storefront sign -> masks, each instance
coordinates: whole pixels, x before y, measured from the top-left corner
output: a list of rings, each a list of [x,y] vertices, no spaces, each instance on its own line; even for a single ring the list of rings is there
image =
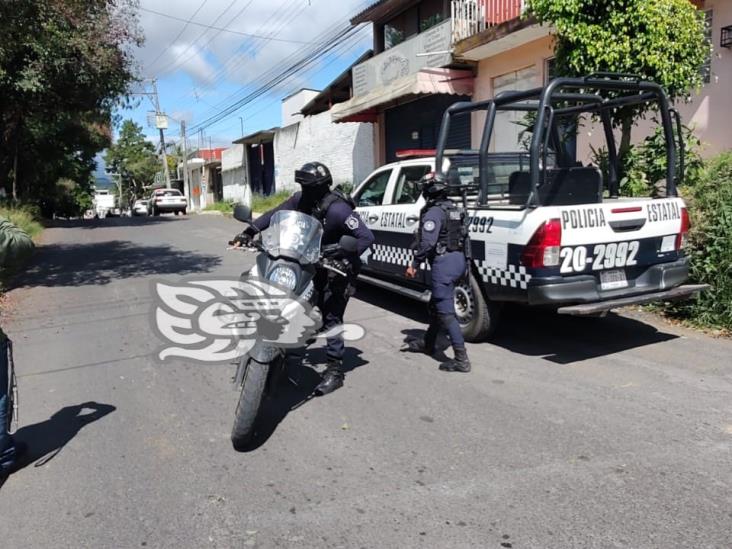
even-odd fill
[[[425,68],[434,68],[443,67],[451,63],[452,57],[449,51],[451,47],[451,21],[447,20],[374,57],[353,68],[352,72],[354,97],[363,95],[379,87],[386,86],[399,79],[416,73]],[[434,55],[423,55],[434,51]]]

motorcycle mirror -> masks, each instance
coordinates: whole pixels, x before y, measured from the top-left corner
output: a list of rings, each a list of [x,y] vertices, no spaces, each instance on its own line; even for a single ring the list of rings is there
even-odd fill
[[[251,222],[251,209],[247,206],[239,204],[234,207],[233,214],[234,218],[241,222]]]
[[[345,235],[341,237],[339,243],[339,247],[344,251],[350,253],[357,253],[357,247],[358,241],[354,236]]]

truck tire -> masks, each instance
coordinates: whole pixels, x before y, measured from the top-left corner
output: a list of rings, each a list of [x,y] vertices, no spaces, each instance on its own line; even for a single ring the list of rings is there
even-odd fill
[[[456,286],[455,291],[455,304],[456,312],[465,340],[469,342],[477,342],[484,341],[492,335],[496,328],[500,311],[499,305],[486,299],[477,280],[471,272],[469,280]]]
[[[255,430],[255,424],[260,408],[271,364],[261,364],[249,358],[241,388],[241,392],[236,408],[231,437],[233,447],[238,450],[246,448],[253,438]]]

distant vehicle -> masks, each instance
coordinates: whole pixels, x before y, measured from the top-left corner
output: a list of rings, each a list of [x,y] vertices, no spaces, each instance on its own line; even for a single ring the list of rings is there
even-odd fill
[[[133,205],[131,212],[133,216],[145,216],[149,215],[148,201],[143,199],[139,200],[136,200]]]
[[[119,209],[116,203],[116,196],[107,190],[96,190],[94,195],[93,204],[94,216],[101,219],[106,217],[115,215],[115,209],[119,216]]]
[[[156,189],[152,194],[149,200],[149,211],[150,215],[159,216],[161,213],[172,212],[177,215],[181,212],[184,216],[187,212],[187,200],[179,190],[175,189]]]

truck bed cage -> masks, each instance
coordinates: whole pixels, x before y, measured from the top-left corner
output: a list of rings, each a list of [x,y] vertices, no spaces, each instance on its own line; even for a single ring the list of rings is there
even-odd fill
[[[542,170],[545,183],[547,170],[539,169],[547,166],[547,151],[550,144],[559,145],[559,136],[555,121],[560,118],[569,118],[581,114],[592,114],[598,116],[602,124],[607,145],[608,161],[608,189],[611,197],[617,197],[619,192],[618,159],[613,127],[612,114],[619,108],[642,105],[657,102],[666,143],[667,164],[666,169],[666,184],[667,196],[677,196],[677,177],[676,168],[677,152],[674,131],[675,121],[679,142],[679,181],[683,179],[684,146],[681,131],[681,122],[678,112],[670,108],[668,98],[660,85],[636,75],[607,73],[596,73],[580,78],[556,78],[545,86],[523,91],[508,91],[500,93],[492,99],[476,102],[458,102],[448,108],[442,119],[436,154],[436,169],[442,172],[445,153],[452,117],[477,112],[487,112],[480,145],[478,149],[480,188],[487,189],[488,153],[497,111],[511,111],[536,112],[529,150],[530,162],[530,193],[525,207],[535,207],[539,205],[539,188],[542,183]],[[461,150],[454,153],[458,155],[475,154],[475,151]]]

